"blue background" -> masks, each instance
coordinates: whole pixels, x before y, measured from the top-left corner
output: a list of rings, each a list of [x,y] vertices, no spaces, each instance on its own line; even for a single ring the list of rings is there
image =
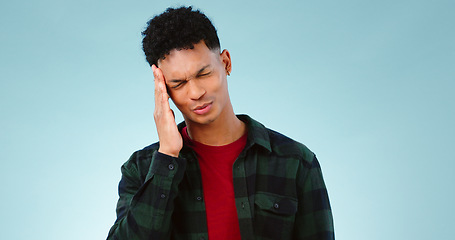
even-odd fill
[[[1,162],[0,239],[36,239],[57,240],[104,239],[114,221],[120,167],[134,151],[158,140],[153,119],[153,75],[141,50],[141,33],[148,19],[170,6],[193,4],[205,12],[213,21],[218,30],[222,47],[231,51],[233,70],[228,80],[235,113],[247,113],[267,126],[304,143],[317,154],[322,166],[332,205],[337,239],[361,240],[408,239],[448,239],[453,237],[455,202],[454,184],[455,100],[455,2],[447,0],[319,1],[188,1],[174,2],[160,1],[24,0],[0,2],[0,142]]]

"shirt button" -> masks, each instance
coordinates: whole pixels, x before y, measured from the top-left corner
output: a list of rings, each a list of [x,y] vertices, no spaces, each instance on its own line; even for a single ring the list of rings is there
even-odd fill
[[[276,209],[280,208],[279,207],[279,204],[277,203],[276,203],[272,206]]]
[[[199,201],[203,200],[202,199],[202,198],[203,197],[199,196],[195,198]]]
[[[160,196],[163,200],[166,196],[165,194],[161,194]]]
[[[168,165],[169,170],[173,170],[174,169],[174,165],[173,164],[169,164],[169,167]]]

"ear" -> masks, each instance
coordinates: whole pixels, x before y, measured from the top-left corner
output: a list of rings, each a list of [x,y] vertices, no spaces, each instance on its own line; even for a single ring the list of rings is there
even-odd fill
[[[231,58],[230,54],[228,50],[224,49],[221,53],[220,55],[220,59],[223,64],[226,71],[228,75],[229,75],[232,69],[231,60]]]

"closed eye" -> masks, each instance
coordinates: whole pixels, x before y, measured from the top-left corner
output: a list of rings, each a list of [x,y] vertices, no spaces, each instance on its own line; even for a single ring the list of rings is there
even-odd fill
[[[202,77],[207,76],[211,74],[211,72],[205,72],[207,73],[202,73],[197,75],[197,77]]]
[[[179,81],[174,83],[178,83],[177,84],[170,87],[173,89],[175,89],[183,85],[186,81]]]

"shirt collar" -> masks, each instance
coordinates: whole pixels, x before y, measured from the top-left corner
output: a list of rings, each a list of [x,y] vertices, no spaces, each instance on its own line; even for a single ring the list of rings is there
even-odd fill
[[[247,142],[245,148],[249,148],[256,144],[263,147],[269,151],[271,153],[271,149],[269,135],[266,127],[257,121],[253,119],[247,115],[241,114],[242,115],[237,115],[238,118],[246,124],[248,131],[248,137]],[[185,122],[184,121],[178,124],[178,129],[180,133],[184,126],[186,126]]]
[[[248,136],[247,143],[245,148],[249,148],[255,144],[262,146],[270,152],[271,152],[271,149],[269,135],[267,130],[264,125],[253,119],[247,115],[237,115],[238,118],[244,122],[247,126],[248,132]]]

